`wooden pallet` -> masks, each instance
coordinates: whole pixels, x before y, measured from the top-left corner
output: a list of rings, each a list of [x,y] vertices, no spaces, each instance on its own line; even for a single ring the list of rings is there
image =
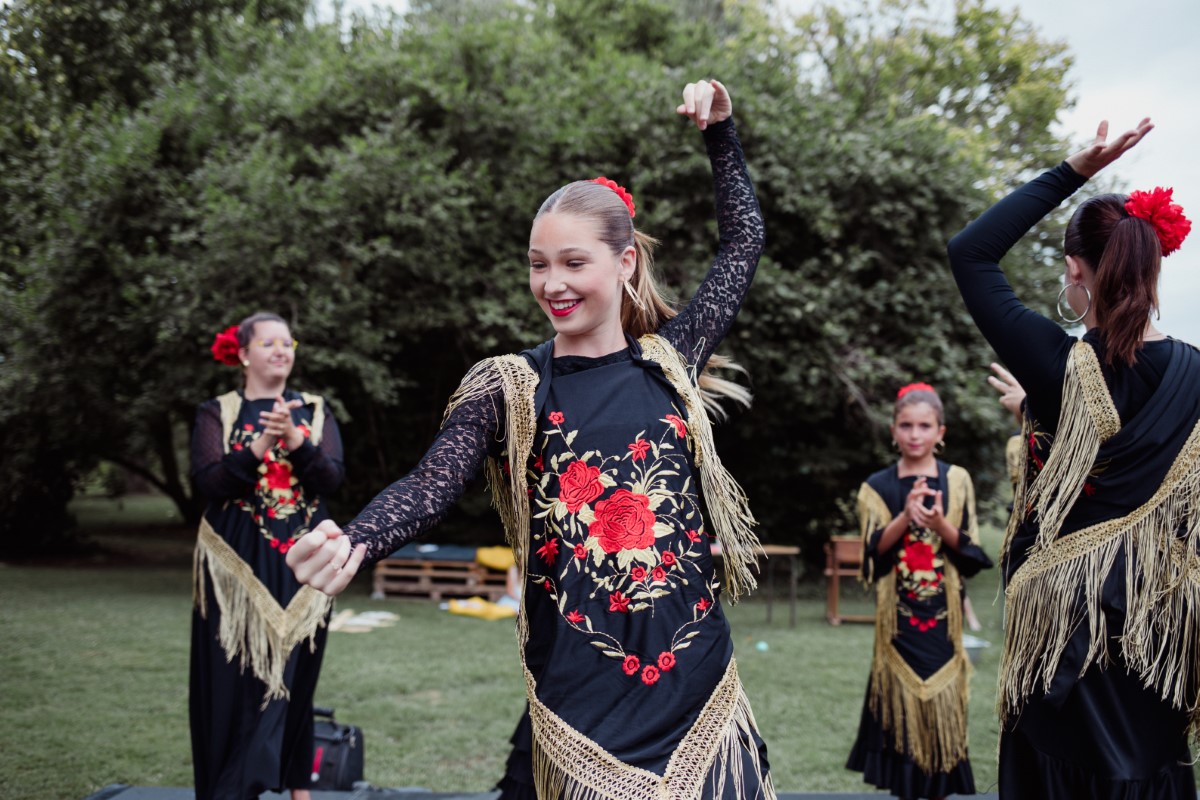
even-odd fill
[[[401,559],[383,559],[374,567],[372,597],[377,599],[392,595],[427,597],[438,602],[444,598],[480,596],[494,602],[506,593],[506,573],[490,570],[474,561],[452,560]]]

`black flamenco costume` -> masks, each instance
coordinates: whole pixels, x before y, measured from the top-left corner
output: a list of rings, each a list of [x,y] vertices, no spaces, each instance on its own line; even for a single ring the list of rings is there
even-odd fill
[[[731,119],[704,131],[716,186],[720,252],[689,306],[658,330],[605,357],[553,357],[553,340],[525,353],[487,359],[473,367],[452,399],[442,429],[417,469],[381,493],[345,530],[354,542],[366,542],[369,559],[380,559],[437,524],[483,464],[524,581],[517,635],[530,704],[516,734],[503,785],[504,797],[629,798],[774,798],[765,751],[739,680],[710,547],[712,536],[723,540],[728,592],[735,596],[752,588],[755,539],[745,497],[720,464],[695,379],[735,318],[752,279],[762,245],[762,219]]]
[[[1142,343],[1133,366],[1105,364],[1103,340],[1094,328],[1078,340],[1019,302],[999,266],[999,260],[1036,223],[1086,182],[1065,163],[1040,175],[991,208],[950,242],[951,263],[966,304],[983,334],[1027,392],[1022,469],[1002,560],[1006,602],[1005,644],[1000,677],[1001,728],[999,786],[1002,798],[1196,798],[1187,736],[1197,730],[1198,681],[1196,644],[1200,636],[1200,354],[1190,345],[1172,339]]]
[[[284,558],[293,541],[328,517],[321,498],[343,482],[342,446],[337,424],[320,397],[288,391],[284,398],[304,403],[291,412],[306,441],[291,453],[278,443],[259,460],[249,447],[262,433],[258,415],[273,408],[274,398],[248,400],[235,391],[200,405],[192,443],[192,478],[197,492],[207,500],[196,551],[189,704],[196,797],[200,800],[250,800],[267,791],[310,787],[313,768],[313,698],[321,664],[330,599],[308,587],[301,587]]]
[[[976,792],[967,748],[967,707],[970,664],[962,644],[962,581],[993,565],[979,546],[973,486],[967,471],[937,460],[937,474],[924,476],[929,489],[943,492],[944,518],[960,532],[956,547],[946,546],[938,534],[911,522],[900,538],[886,551],[878,547],[885,528],[903,509],[917,476],[900,477],[896,464],[872,474],[858,491],[858,509],[864,549],[863,576],[876,585],[876,634],[871,673],[856,739],[846,767],[863,773],[864,781],[902,798],[937,797]]]

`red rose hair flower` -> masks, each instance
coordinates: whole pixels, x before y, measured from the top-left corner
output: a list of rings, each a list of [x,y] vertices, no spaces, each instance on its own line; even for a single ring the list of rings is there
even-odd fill
[[[632,196],[624,187],[619,185],[614,181],[605,177],[601,176],[593,179],[591,182],[607,187],[613,190],[627,206],[631,218],[635,217],[635,205]]]
[[[214,360],[229,366],[238,366],[240,362],[239,352],[241,347],[237,337],[238,325],[233,325],[216,335],[210,349]]]
[[[919,382],[917,383],[912,383],[900,388],[897,394],[897,399],[903,398],[907,394],[912,391],[925,391],[937,394],[932,386],[927,383]]]
[[[1172,202],[1173,188],[1156,187],[1149,192],[1137,190],[1131,192],[1125,204],[1125,210],[1132,216],[1146,220],[1153,226],[1160,242],[1161,252],[1164,257],[1177,251],[1193,226],[1184,215],[1180,205]]]

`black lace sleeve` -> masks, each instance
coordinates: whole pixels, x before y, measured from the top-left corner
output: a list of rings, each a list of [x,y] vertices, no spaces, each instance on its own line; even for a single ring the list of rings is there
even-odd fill
[[[414,470],[379,493],[357,517],[343,528],[354,544],[363,543],[367,545],[366,563],[384,558],[406,543],[424,534],[442,520],[464,491],[467,484],[478,472],[496,438],[502,422],[503,399],[498,396],[483,395],[477,399],[465,401],[451,413],[429,449]]]
[[[257,470],[259,461],[249,448],[226,453],[219,403],[214,399],[199,406],[191,443],[191,476],[195,492],[208,502],[219,502],[250,494],[258,478]]]
[[[702,368],[730,328],[747,294],[765,242],[763,218],[746,166],[744,155],[731,117],[704,130],[704,137],[713,170],[719,238],[718,252],[705,278],[690,302],[680,314],[663,325],[657,333],[666,339],[698,370]]]
[[[343,456],[343,447],[339,428],[332,413],[327,408],[322,428],[319,446],[314,446],[308,438],[299,448],[288,454],[296,473],[306,493],[318,496],[334,492],[342,485],[345,475]]]

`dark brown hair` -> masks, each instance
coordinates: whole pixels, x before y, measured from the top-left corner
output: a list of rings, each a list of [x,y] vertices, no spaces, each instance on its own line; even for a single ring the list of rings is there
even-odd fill
[[[1161,247],[1154,228],[1148,221],[1129,215],[1125,209],[1126,195],[1104,194],[1090,199],[1079,206],[1068,223],[1064,239],[1064,254],[1081,258],[1094,272],[1094,309],[1103,344],[1103,357],[1107,364],[1121,363],[1127,365],[1136,364],[1136,352],[1141,345],[1149,315],[1158,309],[1157,288],[1161,265]]]
[[[279,315],[269,312],[257,312],[245,318],[239,323],[237,331],[237,338],[240,346],[244,348],[249,346],[254,333],[255,325],[260,322],[278,322],[288,326],[288,323]]]
[[[893,423],[903,408],[922,403],[928,403],[934,411],[939,425],[944,425],[944,410],[942,401],[934,389],[912,389],[906,392],[895,401],[893,416]]]

